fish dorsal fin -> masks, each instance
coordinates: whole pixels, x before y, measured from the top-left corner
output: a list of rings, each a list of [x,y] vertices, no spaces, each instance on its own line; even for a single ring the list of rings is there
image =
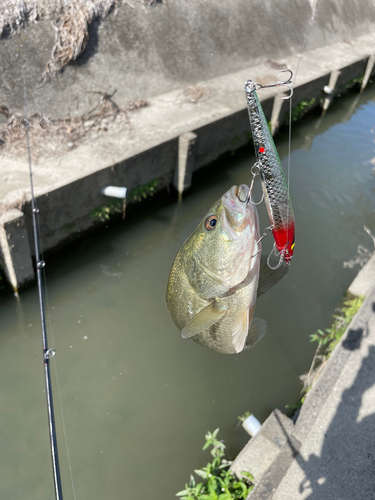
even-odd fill
[[[216,302],[212,302],[205,308],[195,315],[191,320],[184,328],[181,333],[183,338],[190,338],[198,334],[207,329],[213,325],[226,314],[227,310],[225,309],[218,310]]]
[[[250,327],[246,340],[246,345],[245,349],[249,349],[255,346],[260,339],[265,335],[267,327],[267,323],[263,320],[259,318],[253,318]]]
[[[236,352],[237,353],[241,352],[244,348],[247,335],[249,327],[249,312],[247,309],[244,315],[243,315],[242,320],[238,325],[236,329],[232,333],[232,342]]]
[[[267,256],[263,255],[262,254],[261,259],[258,284],[257,297],[258,297],[264,293],[269,289],[276,284],[288,273],[289,267],[284,262],[278,269],[274,270],[270,269],[267,263]]]

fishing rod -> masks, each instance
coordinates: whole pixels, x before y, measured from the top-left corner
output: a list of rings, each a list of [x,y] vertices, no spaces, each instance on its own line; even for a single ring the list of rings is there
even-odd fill
[[[52,348],[48,348],[47,334],[45,317],[44,296],[43,289],[42,270],[45,265],[45,261],[40,258],[38,239],[38,229],[37,218],[39,211],[35,202],[33,182],[33,178],[29,134],[29,115],[25,79],[24,82],[25,120],[30,182],[31,192],[31,201],[34,241],[35,247],[36,270],[39,300],[41,323],[43,350],[45,381],[49,427],[50,442],[55,493],[56,500],[63,500],[60,469],[59,463],[55,421],[50,371],[50,360],[54,355],[56,351]]]

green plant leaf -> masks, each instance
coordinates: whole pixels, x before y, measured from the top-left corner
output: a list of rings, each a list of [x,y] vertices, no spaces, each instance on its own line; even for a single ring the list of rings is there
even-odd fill
[[[248,417],[252,415],[253,414],[249,411],[245,412],[244,414],[237,417],[240,422],[244,422]]]
[[[183,490],[181,491],[177,493],[176,492],[176,496],[181,497],[186,495],[190,493],[189,492],[188,490]]]
[[[220,494],[218,498],[220,500],[232,500],[233,497],[232,496],[230,493],[231,492],[225,492],[221,494]]]
[[[197,497],[199,495],[203,488],[203,483],[198,483],[194,489],[194,493]]]
[[[213,476],[209,478],[209,479],[206,486],[207,486],[208,492],[212,495],[217,495],[219,488],[219,486],[217,480],[218,478],[214,476]]]
[[[252,481],[254,480],[254,478],[250,472],[246,471],[242,471],[241,474],[247,478]]]
[[[209,478],[208,477],[208,476],[207,472],[201,469],[199,470],[194,470],[195,473],[199,476],[205,479]]]

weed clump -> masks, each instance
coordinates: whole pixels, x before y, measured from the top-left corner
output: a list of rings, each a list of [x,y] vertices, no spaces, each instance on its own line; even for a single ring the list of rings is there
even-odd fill
[[[351,321],[363,303],[365,297],[357,297],[351,300],[347,300],[343,302],[342,306],[337,309],[337,313],[333,315],[333,321],[331,327],[324,330],[318,329],[315,333],[310,335],[311,342],[317,342],[318,344],[315,354],[313,358],[309,372],[299,378],[303,383],[303,391],[305,396],[325,365],[334,349],[344,334]],[[303,404],[304,396],[301,400]]]
[[[197,483],[193,475],[191,475],[189,483],[185,484],[185,489],[175,495],[183,500],[245,500],[254,486],[252,475],[246,471],[241,472],[241,478],[237,478],[230,468],[231,462],[224,459],[226,445],[217,439],[218,428],[213,433],[209,432],[205,435],[206,442],[203,448],[205,450],[212,445],[210,452],[213,459],[206,467],[194,471],[203,481]]]

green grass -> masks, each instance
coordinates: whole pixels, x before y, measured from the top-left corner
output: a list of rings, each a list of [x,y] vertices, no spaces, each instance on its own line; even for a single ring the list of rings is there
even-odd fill
[[[75,223],[69,223],[65,224],[62,228],[61,227],[62,231],[67,232],[71,230],[71,229],[75,227]]]
[[[316,100],[315,96],[309,100],[304,100],[302,101],[296,106],[292,109],[291,117],[292,121],[296,121],[302,118],[310,108],[314,105],[316,101]],[[290,120],[288,116],[287,121]]]
[[[364,297],[357,297],[353,299],[344,301],[342,306],[338,309],[338,313],[332,316],[332,325],[324,330],[318,329],[315,333],[310,335],[310,341],[318,343],[308,374],[302,377],[305,382],[305,386],[302,392],[302,396],[298,403],[293,405],[285,405],[288,410],[295,410],[299,408],[303,405],[307,394],[312,387],[313,383],[319,375],[321,370],[331,355],[334,349],[340,341],[353,318],[358,311],[364,301]]]
[[[364,77],[364,73],[357,77],[350,80],[341,86],[341,87],[350,88],[354,87],[357,84],[362,84],[363,79]]]
[[[110,200],[107,204],[99,206],[94,209],[90,212],[90,217],[94,219],[98,219],[104,222],[104,221],[109,220],[111,215],[115,213],[121,213],[122,209],[122,200]]]
[[[153,196],[155,189],[159,183],[159,179],[156,179],[144,185],[134,189],[130,192],[127,198],[129,201],[138,202],[143,201],[141,200],[146,199],[149,197]]]
[[[212,462],[208,462],[206,467],[194,471],[196,475],[204,480],[197,483],[193,475],[190,475],[190,479],[189,483],[185,484],[185,489],[175,494],[183,500],[245,500],[250,492],[254,487],[252,474],[245,471],[241,473],[243,477],[239,479],[229,470],[232,462],[228,461],[224,458],[226,445],[217,439],[218,428],[213,433],[209,432],[205,435],[206,442],[203,448],[203,451],[212,446],[210,453],[213,458]]]
[[[353,299],[345,301],[339,311],[339,313],[333,316],[333,322],[331,327],[324,330],[318,329],[314,334],[310,335],[311,342],[318,342],[318,349],[324,348],[324,358],[328,359],[336,346],[339,342],[351,321],[363,303],[364,297],[357,297]]]

